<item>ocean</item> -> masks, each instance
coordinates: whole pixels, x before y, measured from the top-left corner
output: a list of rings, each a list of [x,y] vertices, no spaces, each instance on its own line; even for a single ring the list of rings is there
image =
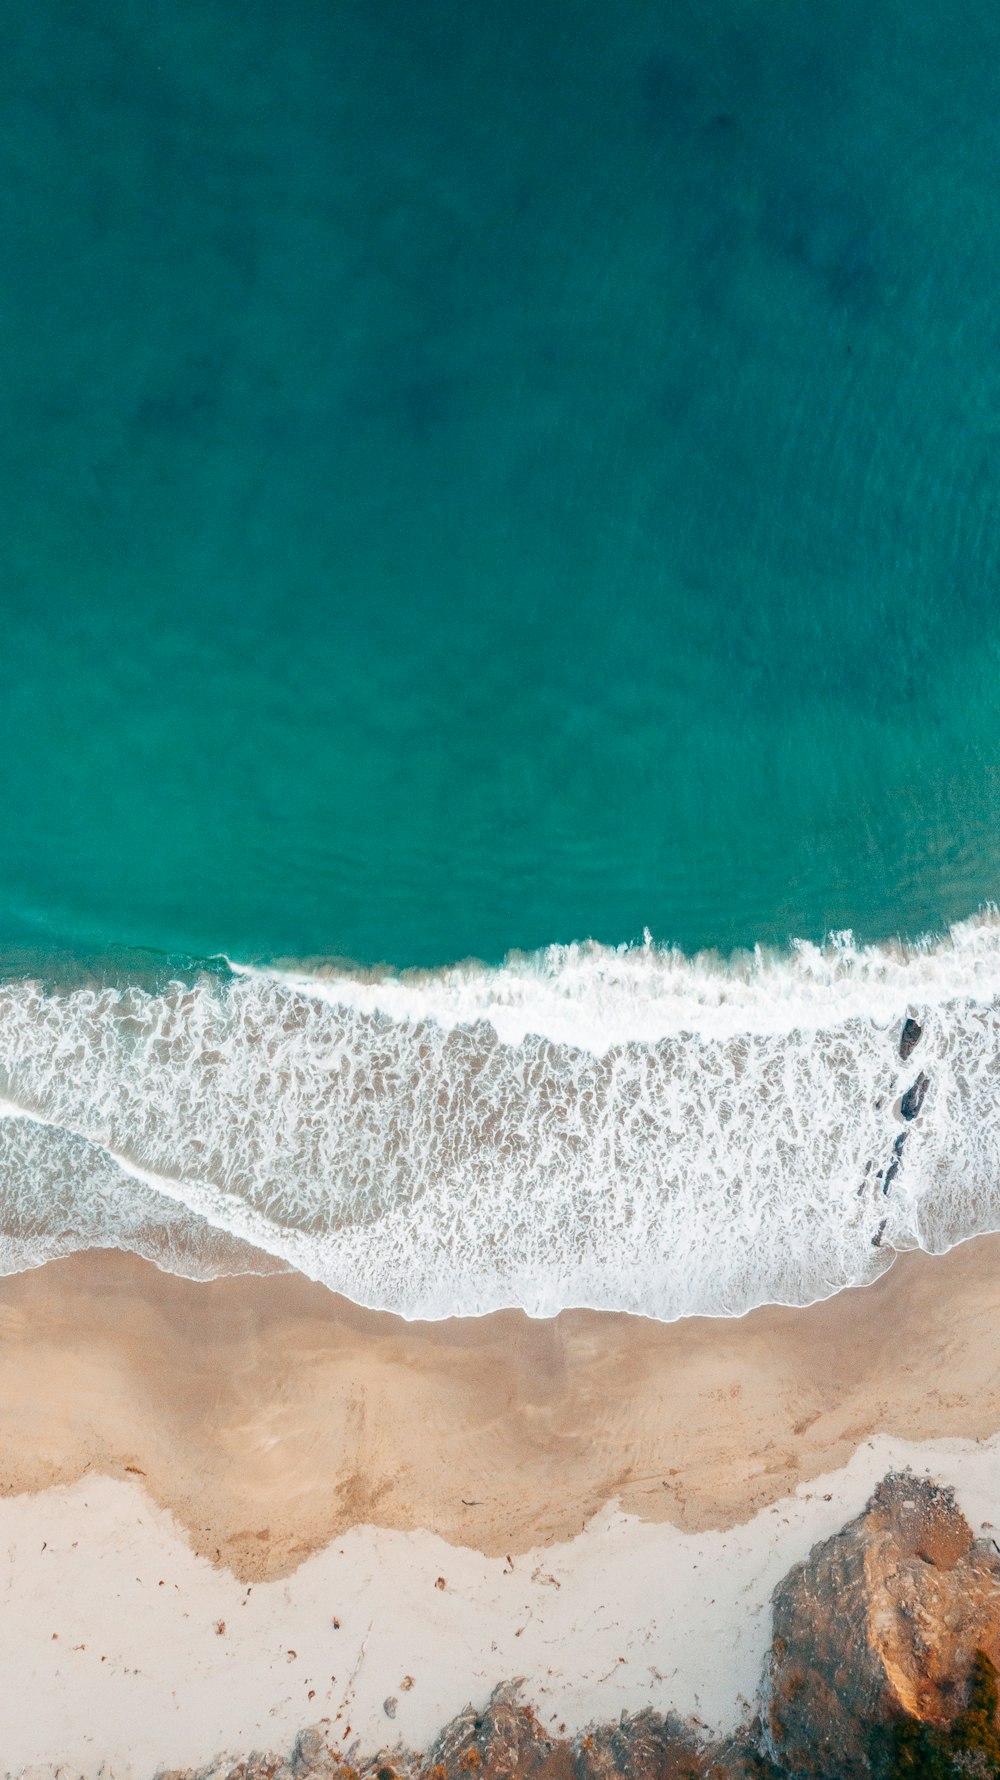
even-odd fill
[[[1000,1222],[996,1040],[1000,986],[997,522],[1000,14],[987,3],[719,0],[714,4],[448,0],[249,0],[237,12],[213,0],[3,6],[0,521],[0,1266],[13,1270],[95,1243],[125,1246],[190,1276],[293,1265],[361,1302],[420,1316],[585,1303],[667,1317],[814,1299],[883,1270],[897,1247],[941,1247]],[[921,1069],[931,1086],[911,1121],[899,1101]],[[898,1056],[908,1009],[924,1028],[912,1058]]]

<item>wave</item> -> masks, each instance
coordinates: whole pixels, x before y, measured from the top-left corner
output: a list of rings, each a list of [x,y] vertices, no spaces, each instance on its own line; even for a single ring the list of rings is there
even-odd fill
[[[992,909],[932,941],[858,947],[848,934],[779,954],[692,958],[654,945],[554,947],[538,955],[422,973],[232,967],[155,991],[141,985],[50,990],[35,982],[0,983],[0,1266],[8,1272],[87,1246],[127,1247],[189,1277],[293,1267],[360,1303],[414,1318],[474,1315],[513,1305],[543,1316],[573,1305],[673,1318],[694,1314],[737,1315],[762,1302],[804,1304],[877,1276],[900,1248],[942,1249],[1000,1225],[1000,922]],[[910,1055],[900,1056],[900,1035],[908,1015],[921,1030]],[[903,1098],[919,1078],[927,1096]]]

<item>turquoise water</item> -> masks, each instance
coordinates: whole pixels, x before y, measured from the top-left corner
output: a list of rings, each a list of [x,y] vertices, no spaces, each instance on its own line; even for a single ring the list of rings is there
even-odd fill
[[[853,927],[862,938],[937,929],[998,893],[997,554],[1000,15],[992,4],[725,0],[704,4],[335,0],[329,4],[47,3],[4,9],[0,368],[6,421],[0,440],[0,938],[10,950],[116,946],[429,964],[590,937],[612,944],[651,932],[690,951]]]
[[[585,1304],[666,1318],[810,1301],[879,1274],[901,1248],[937,1251],[1000,1224],[1000,915],[1000,805],[998,473],[1000,469],[1000,11],[987,3],[627,0],[282,0],[44,0],[5,8],[0,80],[0,823],[0,1274],[94,1245],[124,1247],[191,1278],[293,1266],[360,1302],[419,1317]],[[922,1028],[914,1054],[899,1055],[905,1018]]]

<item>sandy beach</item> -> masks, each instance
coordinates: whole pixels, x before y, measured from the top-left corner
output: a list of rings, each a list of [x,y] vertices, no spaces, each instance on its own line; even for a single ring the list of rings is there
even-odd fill
[[[1000,1365],[994,1336],[1000,1309],[1000,1238],[982,1238],[941,1257],[902,1255],[882,1281],[803,1311],[767,1307],[739,1320],[690,1319],[673,1325],[575,1311],[543,1323],[513,1312],[476,1320],[418,1324],[360,1310],[294,1274],[190,1284],[125,1255],[94,1252],[0,1281],[0,1478],[5,1496],[71,1483],[94,1473],[140,1480],[148,1496],[183,1526],[194,1550],[248,1583],[283,1575],[357,1524],[432,1532],[448,1542],[499,1558],[572,1537],[610,1501],[630,1515],[694,1532],[733,1526],[825,1472],[837,1469],[874,1433],[915,1441],[989,1437],[1000,1428]]]
[[[144,1776],[264,1749],[284,1750],[310,1724],[355,1756],[399,1744],[421,1749],[468,1701],[481,1708],[497,1684],[518,1676],[544,1722],[573,1731],[645,1706],[676,1710],[714,1732],[731,1730],[748,1712],[769,1638],[769,1594],[791,1565],[858,1511],[883,1473],[904,1464],[953,1484],[973,1526],[1000,1524],[1000,1375],[994,1336],[1000,1303],[1000,1240],[991,1237],[939,1257],[905,1255],[878,1284],[805,1311],[763,1309],[738,1322],[691,1321],[669,1326],[578,1312],[539,1324],[513,1313],[471,1322],[413,1325],[358,1310],[294,1275],[189,1284],[124,1255],[92,1252],[0,1284],[0,1550],[3,1554],[1,1768]]]
[[[1000,539],[997,525],[1000,4],[490,0],[35,0],[8,6],[3,32],[0,629],[0,1780],[1000,1780]]]
[[[420,1749],[469,1701],[480,1710],[497,1684],[518,1676],[544,1722],[573,1731],[652,1704],[724,1733],[747,1714],[769,1639],[769,1593],[789,1567],[856,1513],[886,1469],[907,1465],[953,1485],[974,1527],[1000,1523],[1000,1373],[993,1334],[1000,1309],[1000,1239],[980,1239],[939,1258],[906,1254],[878,1284],[806,1310],[760,1310],[735,1323],[660,1324],[575,1311],[544,1324],[513,1313],[465,1323],[409,1324],[356,1309],[294,1274],[195,1285],[118,1253],[88,1253],[0,1284],[2,1651],[1,1768],[143,1776],[287,1746],[310,1724],[353,1757],[400,1744]]]

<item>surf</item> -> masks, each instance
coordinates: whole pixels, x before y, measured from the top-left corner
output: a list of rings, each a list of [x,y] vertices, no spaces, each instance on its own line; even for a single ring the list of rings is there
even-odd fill
[[[739,1316],[760,1303],[805,1304],[877,1277],[901,1248],[940,1250],[1000,1225],[1000,919],[991,908],[933,940],[859,947],[848,934],[778,952],[692,957],[657,945],[555,947],[502,964],[408,973],[238,964],[161,987],[0,985],[0,1265],[8,1272],[87,1246],[125,1246],[191,1278],[292,1266],[359,1303],[413,1318],[477,1315],[512,1306],[542,1317],[576,1305],[670,1319],[695,1314]],[[905,1056],[899,1043],[908,1017],[920,1035]]]

